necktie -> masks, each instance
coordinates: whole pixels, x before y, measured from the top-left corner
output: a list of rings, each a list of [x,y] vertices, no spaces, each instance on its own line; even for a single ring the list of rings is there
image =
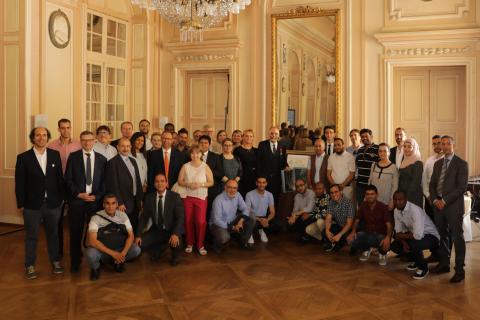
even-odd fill
[[[448,166],[449,159],[445,158],[444,161],[440,175],[437,186],[437,192],[438,196],[442,197],[443,187],[443,185],[446,173]]]
[[[135,170],[133,165],[129,157],[128,156],[125,160],[126,164],[132,178],[133,182],[133,194],[135,197],[136,193],[136,179]]]
[[[157,213],[155,219],[156,220],[155,223],[158,228],[163,229],[163,194],[160,194],[158,198],[157,211]]]
[[[204,162],[206,162],[206,159],[205,152],[202,152],[201,160]]]
[[[331,155],[331,144],[328,144],[328,148],[327,153],[329,155]]]
[[[164,163],[165,175],[168,183],[169,166],[169,162],[168,153],[166,150],[164,153]]]
[[[272,153],[276,153],[277,151],[276,144],[274,143],[272,143]]]
[[[91,158],[91,153],[86,153],[87,158],[86,169],[86,183],[87,185],[91,185],[92,183],[92,175]]]

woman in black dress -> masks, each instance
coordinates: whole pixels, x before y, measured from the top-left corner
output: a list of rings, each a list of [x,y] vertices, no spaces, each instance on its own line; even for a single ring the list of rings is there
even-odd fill
[[[410,138],[405,140],[403,148],[404,152],[404,156],[399,168],[399,175],[398,190],[405,192],[407,196],[408,201],[415,204],[423,209],[423,192],[421,183],[423,171],[423,162],[422,162],[418,144],[414,138]]]
[[[234,151],[234,155],[240,160],[242,166],[243,172],[242,178],[239,182],[239,191],[244,198],[248,192],[256,188],[256,165],[257,161],[256,156],[257,148],[253,148],[253,136],[254,138],[253,130],[249,129],[243,132],[243,137],[241,146],[237,147]]]

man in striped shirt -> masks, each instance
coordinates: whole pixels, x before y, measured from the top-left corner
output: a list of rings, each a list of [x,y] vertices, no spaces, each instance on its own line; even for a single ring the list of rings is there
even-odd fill
[[[363,146],[359,149],[356,158],[357,177],[356,184],[356,197],[357,203],[362,203],[363,201],[365,189],[368,184],[372,163],[375,163],[379,161],[378,150],[379,146],[373,142],[372,130],[365,128],[360,131],[360,135]]]

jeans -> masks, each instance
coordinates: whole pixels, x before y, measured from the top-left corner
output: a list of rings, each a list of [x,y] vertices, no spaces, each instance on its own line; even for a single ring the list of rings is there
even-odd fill
[[[383,255],[387,254],[388,250],[387,252],[382,249],[380,245],[380,242],[384,239],[385,235],[377,234],[366,232],[358,232],[356,235],[356,239],[352,241],[351,245],[352,249],[356,249],[361,251],[361,252],[369,250],[372,247],[379,249],[379,253]]]
[[[214,245],[218,248],[230,241],[231,236],[236,236],[239,241],[241,246],[245,246],[248,240],[252,234],[256,222],[253,215],[247,217],[243,215],[239,215],[228,225],[227,229],[226,229],[214,224],[211,225],[211,232],[214,239]],[[236,233],[232,231],[232,227],[237,224],[240,218],[244,218],[243,229],[240,233]]]
[[[25,238],[25,267],[35,265],[38,236],[40,226],[43,222],[45,229],[49,257],[51,262],[59,261],[60,257],[59,251],[58,222],[60,218],[61,211],[60,207],[54,208],[47,208],[47,204],[45,202],[39,210],[28,209],[24,208],[23,214],[24,216]]]
[[[391,245],[391,250],[398,254],[409,254],[413,259],[417,267],[422,270],[427,270],[428,267],[423,255],[423,250],[429,249],[432,252],[438,248],[439,244],[439,240],[434,236],[430,234],[426,234],[422,239],[418,240],[414,239],[406,240],[410,250],[409,252],[405,252],[401,241],[395,240]]]
[[[100,266],[100,261],[105,262],[113,262],[113,258],[109,255],[104,253],[93,247],[88,247],[85,252],[86,258],[91,268],[97,270]],[[135,258],[140,254],[141,250],[136,244],[132,244],[127,253],[125,261],[131,260]],[[114,251],[120,252],[123,248]]]

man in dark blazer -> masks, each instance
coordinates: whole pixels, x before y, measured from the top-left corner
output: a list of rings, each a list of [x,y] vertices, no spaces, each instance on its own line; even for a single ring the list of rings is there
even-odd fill
[[[214,185],[208,188],[207,207],[207,222],[209,221],[213,202],[218,194],[222,193],[221,186],[221,181],[225,174],[223,168],[222,160],[221,156],[209,150],[210,150],[211,140],[210,136],[206,135],[202,135],[199,139],[198,143],[200,150],[202,153],[202,161],[206,163],[210,168],[212,172],[214,181]]]
[[[65,174],[65,179],[68,193],[67,197],[69,205],[70,254],[71,260],[71,272],[78,272],[81,259],[81,246],[85,222],[97,211],[102,209],[102,199],[105,192],[105,171],[107,160],[101,153],[94,152],[93,147],[95,141],[95,137],[93,133],[89,131],[83,131],[80,135],[80,141],[82,149],[71,154],[67,162],[67,166]]]
[[[281,170],[284,170],[287,166],[287,159],[286,150],[281,148],[278,144],[279,135],[279,131],[277,127],[271,127],[269,131],[269,139],[260,142],[258,146],[257,155],[257,175],[266,177],[268,182],[267,189],[269,191],[273,194],[275,202],[277,204],[281,188]]]
[[[181,168],[186,161],[185,158],[185,154],[179,151],[175,148],[172,148],[173,138],[171,132],[165,131],[162,135],[162,148],[158,150],[152,151],[149,161],[148,172],[148,191],[155,191],[154,183],[155,177],[158,173],[162,173],[166,175],[168,183],[168,189],[172,188],[175,183],[177,182],[179,173]],[[165,170],[168,169],[168,172]]]
[[[118,209],[126,213],[128,216],[134,230],[136,230],[138,222],[138,215],[143,199],[143,191],[138,166],[135,159],[130,155],[131,147],[131,143],[128,138],[122,137],[119,142],[118,147],[119,154],[107,162],[106,173],[106,188],[107,192],[115,194],[119,205]]]
[[[310,157],[310,166],[308,169],[307,174],[308,186],[310,189],[314,189],[315,184],[319,182],[323,183],[326,190],[328,190],[329,186],[329,182],[327,178],[327,172],[328,160],[329,156],[325,152],[325,142],[320,138],[315,140],[314,146],[315,154]]]
[[[392,163],[396,164],[397,168],[399,168],[404,156],[403,149],[403,144],[406,139],[407,139],[407,135],[405,129],[400,127],[395,130],[395,139],[397,146],[390,148],[390,154],[389,159]]]
[[[466,247],[463,232],[464,198],[464,194],[467,190],[468,180],[468,163],[454,154],[454,139],[450,136],[443,136],[441,140],[444,158],[435,162],[431,179],[429,186],[430,196],[429,200],[434,208],[434,213],[435,223],[440,234],[439,263],[432,271],[434,273],[448,273],[450,270],[450,261],[451,247],[449,243],[449,236],[451,236],[455,249],[455,275],[449,280],[454,283],[463,281],[465,277],[464,266]]]
[[[17,207],[23,211],[25,231],[25,278],[30,279],[38,278],[35,269],[36,253],[39,229],[43,221],[45,227],[49,257],[52,264],[54,273],[59,274],[65,272],[60,263],[58,227],[61,211],[60,207],[64,199],[64,184],[61,160],[59,152],[46,147],[51,135],[45,127],[38,127],[31,130],[29,137],[33,148],[17,156],[15,172],[15,187]]]
[[[142,214],[140,215],[138,227],[136,231],[136,236],[135,243],[142,247],[142,251],[147,251],[151,253],[151,261],[158,261],[165,245],[169,246],[171,250],[171,262],[172,266],[177,265],[179,256],[182,250],[181,241],[181,234],[184,221],[184,210],[183,203],[179,195],[173,191],[167,190],[167,179],[163,173],[160,173],[155,176],[154,185],[156,191],[146,195]],[[148,230],[144,230],[151,219],[151,226]]]

